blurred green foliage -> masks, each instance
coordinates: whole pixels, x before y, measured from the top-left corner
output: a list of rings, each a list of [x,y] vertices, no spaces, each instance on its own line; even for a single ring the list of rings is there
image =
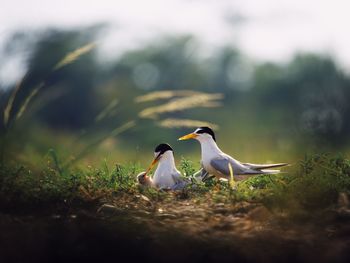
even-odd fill
[[[10,113],[10,119],[14,120],[21,106],[39,83],[46,83],[31,99],[22,117],[10,129],[2,126],[3,151],[8,160],[25,162],[43,166],[41,159],[50,149],[54,149],[63,166],[83,158],[88,163],[100,162],[105,157],[109,165],[128,161],[148,163],[154,146],[162,142],[170,142],[176,149],[176,153],[199,160],[198,146],[193,143],[180,143],[175,140],[191,128],[168,129],[159,126],[159,119],[144,119],[139,117],[139,111],[165,103],[162,99],[141,103],[135,102],[135,98],[153,91],[170,90],[186,90],[224,94],[223,105],[214,109],[197,107],[184,111],[174,111],[163,115],[168,118],[201,120],[219,125],[218,142],[223,150],[243,161],[257,162],[278,161],[294,161],[307,152],[347,152],[350,132],[349,117],[350,79],[346,72],[341,69],[332,57],[319,54],[298,54],[290,61],[282,64],[272,63],[257,63],[234,47],[226,46],[218,49],[208,56],[198,52],[200,45],[192,36],[178,36],[159,38],[148,45],[122,54],[119,58],[102,61],[97,55],[97,48],[58,70],[53,70],[59,61],[69,53],[89,43],[98,42],[103,25],[73,30],[49,30],[35,34],[18,32],[8,43],[14,53],[17,47],[26,47],[28,56],[27,63],[28,72],[24,78]],[[0,106],[3,112],[15,87],[7,87],[1,97]],[[113,132],[129,123],[133,123],[124,132]]]

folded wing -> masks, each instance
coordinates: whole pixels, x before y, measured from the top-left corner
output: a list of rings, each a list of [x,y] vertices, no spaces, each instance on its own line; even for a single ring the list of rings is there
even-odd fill
[[[278,170],[272,170],[268,168],[272,168],[281,167],[288,165],[289,164],[284,163],[274,164],[269,164],[263,165],[259,164],[241,163],[229,156],[223,156],[218,158],[212,159],[210,163],[212,167],[225,176],[229,176],[230,172],[228,166],[229,162],[230,163],[233,169],[234,176],[235,175],[246,175],[269,174],[275,174],[281,172]]]
[[[190,181],[184,178],[182,178],[181,173],[178,171],[175,172],[171,174],[171,175],[175,183],[171,188],[171,190],[181,190],[185,188],[189,183],[190,185]]]
[[[210,163],[213,168],[224,176],[229,176],[230,174],[229,168],[228,165],[230,163],[233,169],[233,173],[234,175],[253,174],[259,174],[263,173],[259,170],[254,170],[250,168],[246,167],[237,161],[232,158],[232,159],[225,156],[217,158],[213,159],[212,159]]]
[[[241,164],[252,169],[259,170],[265,170],[265,169],[281,167],[289,165],[287,164],[289,163],[285,163],[269,164],[255,164],[247,163],[243,163]]]

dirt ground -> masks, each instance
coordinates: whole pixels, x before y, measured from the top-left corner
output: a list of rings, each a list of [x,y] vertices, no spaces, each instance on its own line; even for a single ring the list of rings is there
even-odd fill
[[[106,200],[92,205],[73,208],[57,208],[41,209],[33,213],[4,211],[0,213],[0,242],[1,262],[127,262],[141,261],[166,262],[309,262],[350,262],[350,214],[348,210],[330,209],[315,216],[311,219],[292,220],[281,212],[271,211],[262,205],[256,203],[240,202],[233,204],[206,202],[199,203],[195,200],[175,200],[171,202],[153,202],[143,195],[137,195],[127,202],[121,202],[120,198]]]

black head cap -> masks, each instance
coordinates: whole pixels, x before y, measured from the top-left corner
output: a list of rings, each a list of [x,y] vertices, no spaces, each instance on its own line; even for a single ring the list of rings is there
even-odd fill
[[[215,142],[216,140],[215,135],[212,129],[208,127],[199,127],[195,132],[195,133],[200,134],[206,133],[210,135],[211,135]]]
[[[158,153],[162,154],[167,151],[169,151],[167,150],[173,151],[172,147],[168,144],[162,143],[163,144],[159,144],[155,149],[154,152],[160,152]]]

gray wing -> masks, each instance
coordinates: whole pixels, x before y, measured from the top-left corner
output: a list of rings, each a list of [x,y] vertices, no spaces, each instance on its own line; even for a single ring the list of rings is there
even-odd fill
[[[289,165],[288,163],[284,163],[270,164],[257,164],[245,163],[241,163],[245,166],[253,169],[261,170],[265,169],[281,167]]]
[[[210,178],[211,176],[202,166],[200,170],[199,170],[193,175],[195,179],[199,182],[205,181],[206,180]]]
[[[230,174],[229,168],[228,164],[230,163],[232,167],[234,176],[235,175],[256,174],[260,174],[263,172],[259,170],[254,170],[248,167],[246,167],[239,162],[228,156],[222,156],[211,160],[210,165],[215,169],[224,176],[229,176]]]
[[[171,187],[172,190],[181,190],[185,188],[190,182],[187,180],[181,177],[181,174],[178,170],[177,172],[172,174],[172,177],[175,183],[174,186]]]
[[[183,181],[182,176],[181,178],[181,173],[178,171],[175,172],[174,171],[171,175],[175,183],[182,181]]]

